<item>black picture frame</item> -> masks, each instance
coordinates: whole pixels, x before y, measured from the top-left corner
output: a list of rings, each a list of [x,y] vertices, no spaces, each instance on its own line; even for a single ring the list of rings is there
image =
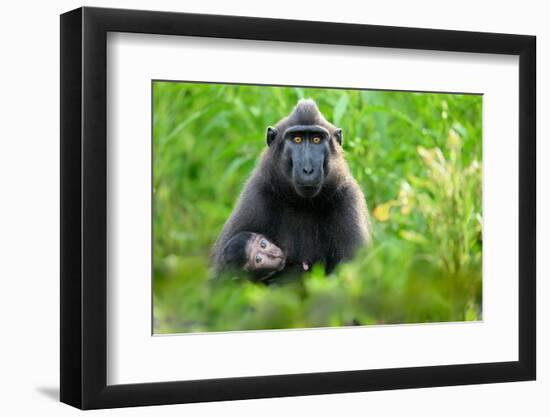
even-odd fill
[[[82,409],[88,409],[288,396],[532,380],[536,378],[536,133],[536,38],[532,36],[304,21],[83,7],[61,15],[61,309],[61,401]],[[107,181],[106,40],[108,32],[120,32],[328,44],[517,55],[519,59],[519,307],[519,361],[487,363],[265,376],[119,385],[107,386],[107,303]]]

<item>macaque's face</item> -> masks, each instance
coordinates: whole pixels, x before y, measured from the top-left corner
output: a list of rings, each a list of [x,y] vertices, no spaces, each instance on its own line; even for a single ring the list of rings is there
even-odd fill
[[[286,257],[280,248],[271,242],[264,236],[260,234],[254,234],[252,238],[248,241],[246,249],[247,257],[248,261],[244,267],[245,270],[250,271],[264,270],[271,271],[279,271],[283,269],[285,265]]]

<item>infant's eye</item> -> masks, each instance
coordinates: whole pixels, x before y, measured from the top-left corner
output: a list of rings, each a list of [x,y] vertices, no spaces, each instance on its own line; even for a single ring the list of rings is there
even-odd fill
[[[321,141],[320,137],[314,137],[312,140],[314,144],[319,144]]]
[[[262,260],[262,256],[260,255],[256,255],[255,260],[256,263],[260,263]]]
[[[298,136],[295,136],[293,139],[294,143],[299,144],[302,142],[302,137]]]
[[[265,249],[267,245],[267,242],[265,240],[261,240],[260,245],[262,249]]]

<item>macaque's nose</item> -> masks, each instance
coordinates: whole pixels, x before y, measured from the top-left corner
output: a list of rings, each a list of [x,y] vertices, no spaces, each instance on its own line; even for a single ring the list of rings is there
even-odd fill
[[[304,167],[302,170],[305,175],[310,175],[314,173],[314,168],[310,166],[308,167]]]
[[[283,252],[279,248],[273,247],[269,250],[268,255],[271,256],[273,258],[283,258],[284,256]]]

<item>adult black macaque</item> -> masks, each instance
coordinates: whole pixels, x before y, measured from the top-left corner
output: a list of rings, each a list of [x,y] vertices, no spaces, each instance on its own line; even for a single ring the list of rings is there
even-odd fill
[[[232,214],[225,224],[213,250],[213,262],[217,271],[224,271],[223,253],[225,248],[234,236],[242,232],[249,232],[263,235],[281,249],[286,258],[285,267],[274,276],[293,271],[302,272],[317,263],[323,264],[328,274],[342,261],[351,258],[359,248],[367,242],[369,234],[367,209],[363,193],[349,171],[342,149],[342,131],[325,120],[313,100],[300,100],[292,112],[273,127],[267,127],[267,147],[246,185]]]

